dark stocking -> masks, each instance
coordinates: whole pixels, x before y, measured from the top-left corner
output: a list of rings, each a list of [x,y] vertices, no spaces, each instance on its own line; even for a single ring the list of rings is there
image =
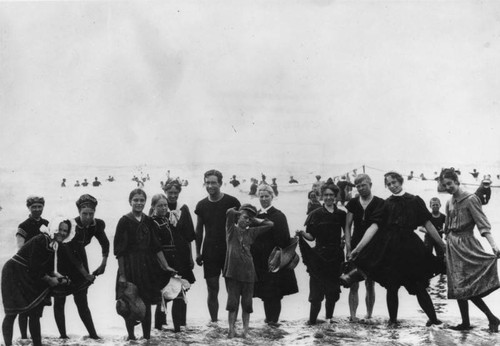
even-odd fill
[[[19,330],[20,328],[21,338],[24,339],[28,339],[27,333],[28,321],[28,316],[25,314],[21,314],[18,316]]]
[[[4,342],[6,346],[11,346],[12,344],[13,333],[14,323],[16,316],[17,315],[5,315],[2,325],[2,331],[4,339]]]
[[[31,337],[33,341],[33,346],[40,346],[42,345],[41,340],[41,331],[40,320],[40,316],[36,316],[30,315],[29,318],[29,326]]]
[[[326,319],[330,319],[333,317],[334,307],[335,309],[336,300],[332,299],[326,299],[325,306],[326,315]]]
[[[67,333],[66,335],[65,318],[65,307],[66,297],[64,296],[62,297],[54,297],[54,315],[56,323],[60,336],[60,338],[68,338]]]
[[[150,339],[151,329],[151,304],[146,304],[146,312],[144,320],[142,321],[143,337],[146,339]]]
[[[92,316],[90,310],[88,306],[87,294],[87,290],[83,290],[74,294],[74,300],[78,310],[79,315],[87,330],[91,339],[98,339],[98,337],[93,323]]]
[[[157,304],[156,306],[155,313],[154,328],[158,330],[162,330],[162,327],[165,323],[166,325],[166,312],[162,311],[161,308],[161,304]]]
[[[180,299],[178,298],[173,300],[172,307],[172,318],[174,326],[174,331],[179,333],[180,329],[181,324],[182,326],[183,314],[183,305],[185,305],[184,299]]]
[[[397,321],[398,309],[399,304],[398,295],[398,289],[396,288],[389,288],[391,289],[387,289],[387,291],[386,300],[389,314],[389,318],[391,323],[396,323]]]
[[[310,312],[309,323],[312,324],[316,324],[317,320],[317,317],[321,309],[321,301],[318,302],[316,301],[312,302],[311,301]]]
[[[268,299],[264,300],[264,306],[265,314],[267,322],[272,322],[276,323],[278,322],[281,310],[281,299],[279,298],[270,298],[272,299]]]

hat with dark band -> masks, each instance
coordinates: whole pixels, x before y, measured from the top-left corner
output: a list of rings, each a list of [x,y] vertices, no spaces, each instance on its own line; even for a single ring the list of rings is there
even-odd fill
[[[37,196],[29,196],[26,201],[26,204],[28,208],[32,205],[35,204],[40,204],[45,205],[45,201],[43,197]]]
[[[85,207],[89,207],[93,209],[95,209],[98,203],[96,199],[92,196],[88,194],[85,194],[81,196],[80,197],[76,202],[76,205],[79,210]]]

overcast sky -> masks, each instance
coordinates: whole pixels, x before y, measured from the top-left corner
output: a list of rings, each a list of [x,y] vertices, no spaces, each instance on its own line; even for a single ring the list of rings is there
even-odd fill
[[[491,163],[500,160],[500,1],[234,1],[184,1],[153,2],[85,2],[0,2],[0,73],[1,161],[3,166],[16,165],[26,161],[45,165],[62,162],[100,165],[124,165],[144,163],[246,161],[277,162],[309,162],[322,160],[348,163],[374,161]]]

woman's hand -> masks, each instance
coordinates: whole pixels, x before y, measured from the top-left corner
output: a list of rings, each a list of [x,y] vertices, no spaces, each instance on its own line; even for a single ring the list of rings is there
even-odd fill
[[[359,253],[359,249],[356,247],[355,249],[351,251],[350,255],[348,255],[347,259],[350,261],[352,261],[356,259],[358,257]]]
[[[102,264],[91,274],[95,276],[102,275],[105,271],[106,265]]]
[[[175,269],[167,265],[166,267],[162,268],[164,271],[171,272],[172,274],[176,274],[178,272]]]
[[[497,245],[496,244],[492,246],[492,250],[494,254],[497,258],[500,258],[500,251]]]
[[[305,232],[302,230],[296,230],[295,232],[296,236],[301,236],[303,237]]]
[[[87,273],[85,276],[85,279],[90,282],[93,283],[95,281],[96,277],[95,275]]]

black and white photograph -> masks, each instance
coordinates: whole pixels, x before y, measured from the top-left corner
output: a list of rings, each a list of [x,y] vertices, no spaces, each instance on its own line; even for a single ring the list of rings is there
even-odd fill
[[[261,0],[69,1],[0,1],[0,245],[2,346],[144,345],[282,345],[397,346],[500,345],[500,283],[497,264],[500,247],[500,2],[492,0],[400,0]]]

